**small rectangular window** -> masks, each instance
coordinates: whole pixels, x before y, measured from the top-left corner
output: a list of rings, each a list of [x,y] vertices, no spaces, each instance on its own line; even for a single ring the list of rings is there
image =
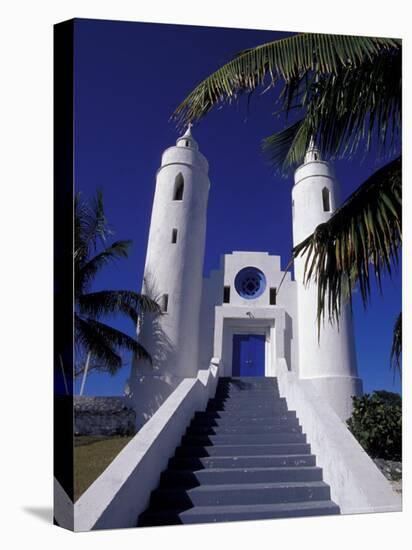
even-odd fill
[[[270,288],[270,305],[276,305],[276,288]]]
[[[161,303],[162,310],[163,312],[167,312],[168,308],[168,294],[164,294],[162,297],[162,305]]]
[[[323,211],[325,212],[329,212],[331,211],[330,198],[330,193],[329,189],[325,187],[324,189],[323,187],[322,193]]]
[[[172,231],[172,239],[171,241],[174,245],[177,241],[177,230],[175,227]]]
[[[224,286],[223,293],[223,303],[230,303],[230,286]]]

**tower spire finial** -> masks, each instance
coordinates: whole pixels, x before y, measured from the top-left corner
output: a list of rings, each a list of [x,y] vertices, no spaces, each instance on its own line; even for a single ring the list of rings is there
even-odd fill
[[[191,131],[191,127],[192,129],[193,125],[190,121],[187,126],[186,133],[185,131],[184,137],[190,137],[192,136]]]
[[[193,125],[190,121],[187,125],[187,128],[184,134],[177,138],[176,145],[179,147],[189,147],[193,149],[198,150],[198,145],[192,134],[191,130],[193,126]]]
[[[320,150],[319,149],[316,145],[313,136],[311,136],[307,150],[305,155],[304,162],[305,163],[321,160]]]

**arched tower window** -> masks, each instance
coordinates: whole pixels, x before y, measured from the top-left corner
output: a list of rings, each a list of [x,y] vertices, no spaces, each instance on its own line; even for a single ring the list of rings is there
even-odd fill
[[[325,212],[329,212],[331,211],[330,202],[330,192],[328,188],[326,187],[325,186],[322,190],[322,195],[323,211]]]
[[[183,199],[184,184],[184,180],[183,175],[180,173],[176,176],[175,181],[173,199],[173,200],[180,201]]]

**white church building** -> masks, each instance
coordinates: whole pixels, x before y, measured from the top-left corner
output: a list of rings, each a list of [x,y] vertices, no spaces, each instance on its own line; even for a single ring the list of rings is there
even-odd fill
[[[305,286],[303,281],[305,257],[299,257],[294,261],[295,280],[287,273],[281,272],[281,257],[262,252],[237,251],[221,256],[220,268],[203,277],[208,197],[211,184],[208,175],[208,162],[199,149],[189,127],[185,134],[177,139],[176,145],[165,150],[157,173],[144,276],[143,292],[161,302],[163,314],[155,317],[146,314],[140,328],[140,341],[152,355],[153,366],[137,360],[133,365],[126,392],[132,399],[138,415],[138,426],[145,423],[183,379],[196,377],[199,370],[208,368],[211,358],[219,358],[222,364],[222,375],[226,377],[276,377],[279,361],[285,361],[288,369],[302,380],[312,384],[323,400],[331,406],[343,421],[351,415],[352,396],[362,394],[362,382],[358,376],[351,313],[348,307],[343,308],[339,324],[330,324],[327,318],[321,327],[319,340],[316,316],[317,286],[314,282]],[[330,218],[339,204],[340,190],[331,165],[323,160],[315,147],[310,147],[301,166],[297,168],[292,193],[293,243],[297,245],[313,232],[316,227]]]
[[[319,338],[316,317],[317,285],[303,285],[304,258],[295,260],[295,279],[281,271],[280,257],[263,252],[237,251],[222,256],[219,268],[203,278],[207,209],[209,190],[208,165],[189,129],[164,153],[157,173],[144,276],[143,292],[160,301],[163,314],[145,316],[138,328],[140,341],[152,355],[153,365],[141,360],[133,362],[124,398],[136,410],[137,433],[74,505],[74,524],[77,531],[123,527],[193,523],[401,510],[401,498],[347,428],[346,419],[350,416],[352,396],[362,393],[362,383],[358,376],[350,311],[344,309],[338,326],[325,322]],[[319,225],[329,219],[339,204],[339,186],[330,165],[321,159],[319,151],[312,146],[296,172],[292,196],[293,244],[298,244]],[[65,499],[54,509],[59,524],[64,526]]]

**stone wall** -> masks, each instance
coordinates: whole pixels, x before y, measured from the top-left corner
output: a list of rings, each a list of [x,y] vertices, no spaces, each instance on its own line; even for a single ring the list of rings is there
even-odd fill
[[[382,459],[375,458],[374,461],[375,463],[385,476],[390,482],[394,490],[398,493],[402,493],[402,462]]]
[[[74,396],[74,429],[75,435],[133,435],[135,432],[135,411],[130,406],[124,397],[100,397]]]

